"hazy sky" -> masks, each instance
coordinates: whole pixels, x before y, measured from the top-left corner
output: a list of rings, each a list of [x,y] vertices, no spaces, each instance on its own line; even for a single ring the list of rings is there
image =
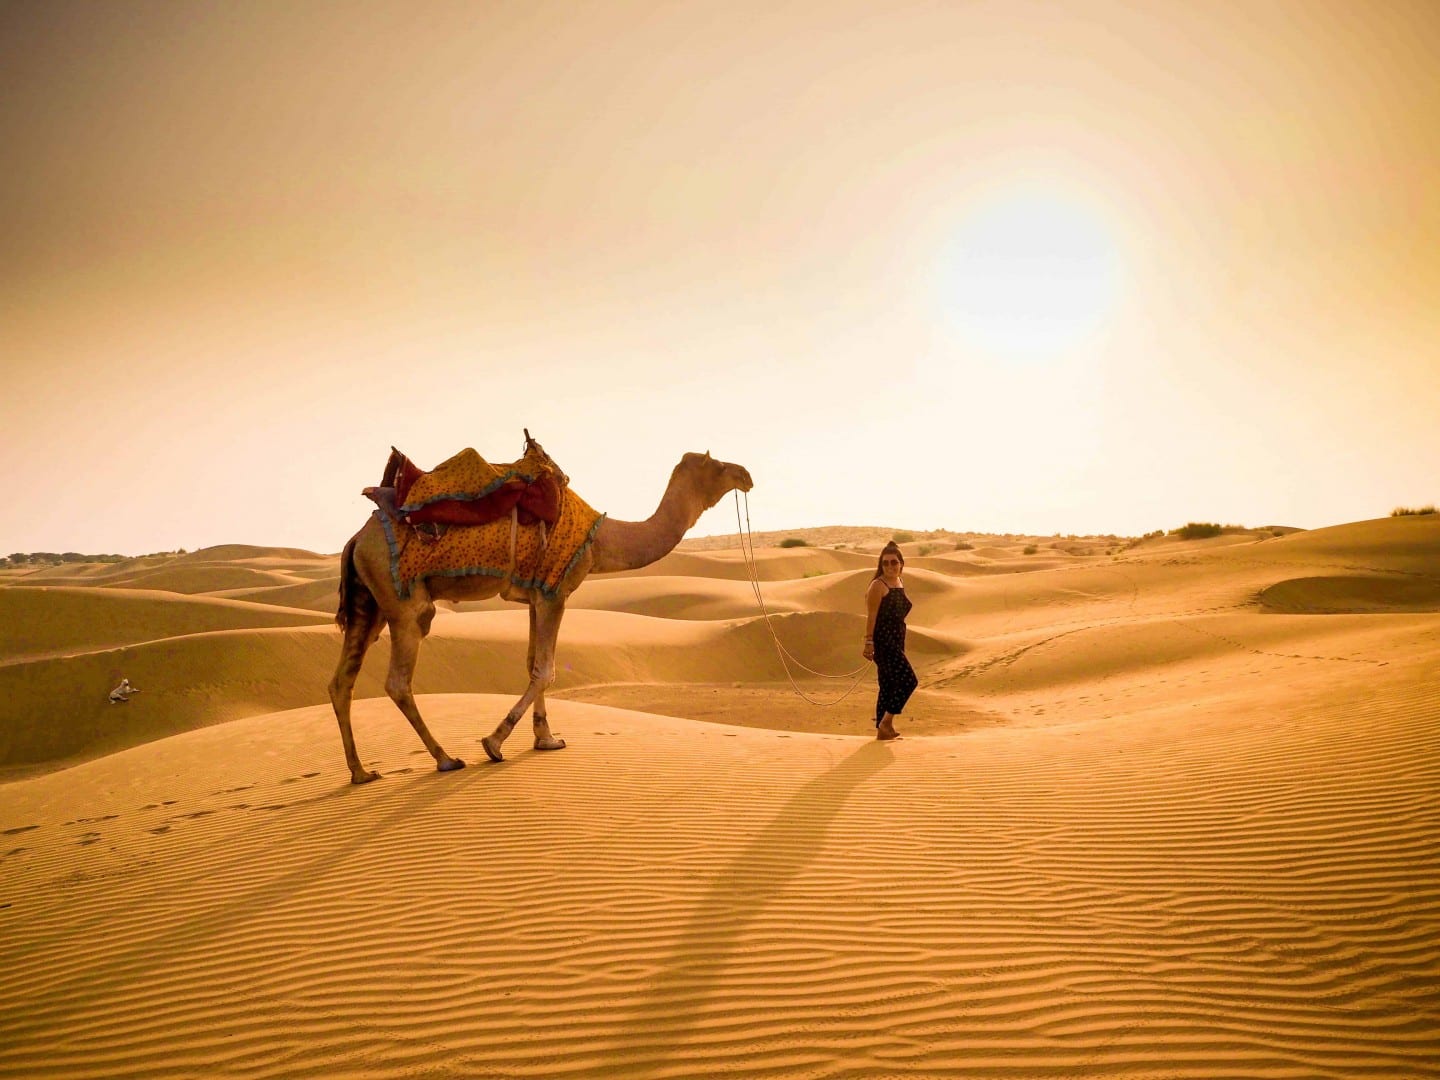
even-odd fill
[[[596,508],[627,519],[648,516],[682,452],[702,449],[750,468],[755,529],[851,524],[1025,532],[1141,532],[1198,520],[1321,527],[1440,497],[1440,3],[1420,2],[765,3],[19,3],[0,1],[0,424],[11,480],[0,514],[0,551],[142,552],[236,541],[337,551],[369,511],[358,489],[377,481],[391,443],[428,467],[468,444],[495,461],[515,458],[528,425]],[[702,518],[696,535],[734,528],[731,502]]]

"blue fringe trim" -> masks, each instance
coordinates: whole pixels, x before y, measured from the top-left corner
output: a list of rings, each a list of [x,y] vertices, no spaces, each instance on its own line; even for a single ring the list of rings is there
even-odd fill
[[[508,571],[502,568],[482,567],[463,567],[428,571],[422,576],[426,578],[437,577],[455,577],[484,576],[498,578],[504,578]]]
[[[386,538],[390,554],[390,564],[392,580],[397,596],[402,599],[407,599],[409,594],[408,587],[402,585],[399,574],[399,550],[390,517],[381,509],[377,508],[372,515],[380,521]]]
[[[556,587],[548,588],[538,579],[527,581],[512,577],[512,583],[519,588],[538,590],[546,599],[553,599],[560,587],[592,544],[600,526],[608,515],[602,513],[597,518],[583,543],[579,546],[559,578]]]
[[[599,528],[608,515],[602,513],[598,517],[584,540],[567,564],[555,587],[547,588],[540,579],[525,580],[510,574],[509,569],[481,566],[454,568],[426,572],[423,577],[452,577],[483,576],[504,579],[508,574],[512,584],[519,588],[539,591],[547,599],[553,599],[558,593],[560,587],[593,543]],[[381,522],[389,550],[392,581],[399,599],[408,599],[412,582],[402,582],[399,573],[400,553],[392,519],[378,507],[371,515]]]

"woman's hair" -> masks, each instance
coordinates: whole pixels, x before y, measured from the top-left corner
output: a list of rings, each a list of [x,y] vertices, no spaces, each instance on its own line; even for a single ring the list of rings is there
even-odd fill
[[[898,545],[892,540],[885,545],[881,552],[877,561],[877,568],[873,580],[880,579],[883,575],[883,560],[888,555],[893,555],[899,558],[902,570],[904,566],[904,557]]]

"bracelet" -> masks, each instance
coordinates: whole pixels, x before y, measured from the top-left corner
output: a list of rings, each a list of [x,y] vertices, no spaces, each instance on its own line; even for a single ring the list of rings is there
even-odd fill
[[[873,644],[873,638],[869,637],[864,639],[864,644]]]

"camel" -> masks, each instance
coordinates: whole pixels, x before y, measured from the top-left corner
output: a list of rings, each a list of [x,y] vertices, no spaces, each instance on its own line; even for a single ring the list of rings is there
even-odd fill
[[[398,596],[391,574],[389,548],[381,525],[373,515],[345,547],[341,559],[340,600],[336,620],[344,635],[341,654],[329,690],[353,784],[366,784],[381,775],[363,767],[357,752],[350,717],[353,688],[365,656],[385,625],[391,628],[391,655],[385,690],[417,732],[442,773],[465,767],[465,762],[446,753],[429,730],[416,705],[411,685],[421,642],[429,632],[437,600],[478,600],[500,595],[505,599],[529,604],[528,687],[492,733],[480,741],[491,762],[503,761],[502,745],[532,705],[535,750],[563,750],[566,741],[551,735],[543,694],[555,679],[555,650],[566,599],[588,574],[643,568],[671,552],[702,514],[732,490],[750,491],[753,483],[746,468],[714,459],[707,453],[686,453],[675,468],[657,510],[643,522],[603,518],[589,547],[551,598],[503,579],[480,575],[427,578],[412,584],[408,598]]]

